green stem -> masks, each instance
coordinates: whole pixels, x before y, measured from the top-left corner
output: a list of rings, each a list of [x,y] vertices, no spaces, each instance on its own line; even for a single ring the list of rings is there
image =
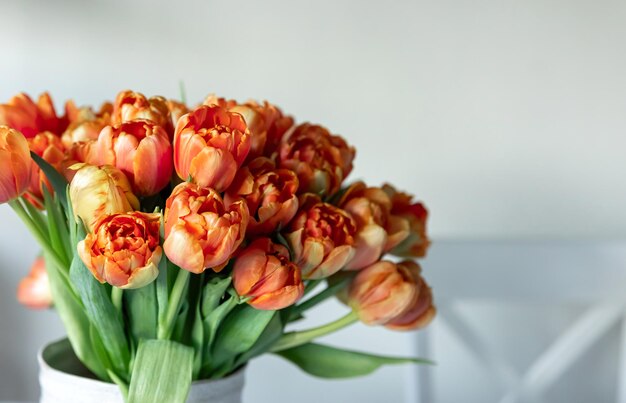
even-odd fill
[[[305,296],[311,293],[323,280],[321,279],[317,279],[315,280],[309,280],[307,283],[305,287],[304,296]]]
[[[122,307],[123,289],[113,286],[111,292],[111,299],[113,304],[117,310],[121,315],[122,311]]]
[[[351,278],[346,278],[334,284],[330,285],[324,290],[314,296],[303,302],[295,306],[290,310],[289,315],[290,320],[299,316],[303,312],[317,305],[327,299],[335,295],[349,284]]]
[[[277,352],[302,345],[323,336],[337,331],[358,321],[358,316],[353,310],[351,312],[335,321],[319,327],[307,330],[290,332],[282,336],[280,340],[271,348],[271,352]]]
[[[170,338],[174,328],[176,315],[180,309],[182,298],[188,282],[190,271],[179,269],[177,276],[168,301],[166,314],[164,322],[159,328],[158,333],[158,339],[168,339]]]
[[[118,385],[123,396],[124,401],[127,401],[128,397],[129,387],[127,383],[125,382],[111,370],[107,370],[107,373],[113,382]]]
[[[8,202],[8,203],[24,223],[36,240],[52,260],[52,263],[61,269],[59,270],[68,281],[66,269],[67,271],[68,264],[61,259],[57,253],[51,246],[47,237],[38,227],[34,222],[18,199],[15,199]]]

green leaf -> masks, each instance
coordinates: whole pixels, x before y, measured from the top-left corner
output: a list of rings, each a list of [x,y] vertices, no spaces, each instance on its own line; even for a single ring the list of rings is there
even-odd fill
[[[128,378],[128,364],[130,360],[130,353],[124,329],[123,321],[119,311],[112,304],[106,285],[99,283],[77,255],[75,255],[70,270],[70,278],[82,301],[87,316],[98,332],[106,349],[115,372],[123,378]]]
[[[55,308],[63,323],[73,349],[76,355],[87,368],[101,379],[107,381],[109,380],[106,370],[98,358],[94,353],[94,348],[92,339],[90,335],[90,324],[80,300],[71,285],[59,271],[63,270],[50,263],[51,259],[46,258],[46,267],[50,282]]]
[[[132,373],[129,392],[128,403],[166,402],[171,403],[185,403],[192,380],[193,349],[176,342],[165,340],[144,340],[140,342]]]
[[[340,349],[324,345],[312,343],[308,343],[297,347],[281,351],[277,354],[297,365],[304,371],[315,376],[325,378],[347,378],[361,376],[369,374],[384,365],[390,365],[411,363],[418,364],[432,364],[431,361],[419,359],[381,356],[358,352]]]
[[[284,327],[281,319],[281,315],[276,311],[274,315],[256,342],[250,349],[239,356],[236,360],[234,366],[235,368],[244,364],[253,358],[258,356],[268,351],[281,337],[283,333]]]
[[[212,311],[218,307],[219,303],[232,281],[232,277],[221,278],[215,277],[210,279],[204,287],[202,294],[201,309],[202,315],[205,317],[209,316]]]
[[[155,285],[154,281],[146,286],[136,289],[125,290],[124,294],[131,333],[136,343],[142,339],[152,339],[156,338],[157,323],[157,310],[158,306]]]
[[[67,180],[52,166],[42,158],[35,153],[31,151],[31,157],[44,173],[52,186],[59,200],[63,206],[66,212],[68,211],[68,206],[66,194],[66,188],[68,184]]]
[[[52,198],[46,187],[44,187],[43,191],[45,207],[47,212],[49,234],[52,247],[66,262],[70,261],[73,254],[72,246],[70,242],[70,238],[66,221],[64,216],[60,209],[60,207]]]
[[[213,368],[212,365],[212,352],[214,345],[215,336],[222,321],[238,304],[238,296],[231,296],[230,298],[223,302],[217,307],[203,320],[203,324],[205,337],[205,348],[203,349],[202,360],[202,367],[199,375],[203,378],[208,377]]]
[[[239,306],[229,315],[224,320],[222,324],[219,328],[213,349],[213,363],[211,363],[214,368],[244,352],[248,351],[257,341],[267,326],[274,316],[275,311],[262,310],[258,310],[246,304]]]

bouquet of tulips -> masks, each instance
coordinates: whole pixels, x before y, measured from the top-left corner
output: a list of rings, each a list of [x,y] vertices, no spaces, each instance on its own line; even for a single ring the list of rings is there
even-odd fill
[[[238,102],[210,96],[200,105],[190,108],[182,102],[125,91],[96,110],[67,101],[63,116],[58,115],[48,94],[42,94],[36,102],[23,93],[0,105],[0,203],[8,202],[43,248],[43,257],[19,287],[19,300],[34,307],[48,306],[52,301],[66,328],[73,350],[84,365],[100,379],[118,384],[128,402],[185,401],[192,380],[226,377],[262,353],[276,353],[315,376],[341,378],[366,374],[385,364],[422,361],[416,359],[385,357],[326,346],[312,341],[358,321],[399,330],[418,329],[427,325],[435,315],[431,290],[422,277],[420,266],[412,260],[381,260],[385,254],[414,258],[424,257],[430,242],[425,232],[427,212],[423,205],[388,185],[373,188],[362,182],[343,184],[352,169],[355,150],[341,137],[320,126],[308,123],[297,124],[272,103]],[[316,328],[296,331],[289,327],[311,308],[335,295],[350,308],[344,316]]]

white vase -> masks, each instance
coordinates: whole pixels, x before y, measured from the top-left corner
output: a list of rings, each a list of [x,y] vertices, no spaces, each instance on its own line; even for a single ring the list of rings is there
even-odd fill
[[[82,365],[73,352],[67,338],[48,345],[41,349],[38,355],[39,367],[39,380],[41,388],[41,394],[40,403],[123,403],[123,396],[116,385],[98,380]],[[189,403],[241,403],[244,383],[244,368],[223,379],[198,381],[192,383],[187,401]]]

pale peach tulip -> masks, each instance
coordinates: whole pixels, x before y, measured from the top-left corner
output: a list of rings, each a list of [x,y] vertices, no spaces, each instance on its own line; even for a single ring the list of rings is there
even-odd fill
[[[433,298],[432,291],[422,276],[420,266],[414,262],[410,261],[405,261],[400,264],[407,268],[413,277],[413,280],[417,290],[417,294],[413,302],[404,313],[394,318],[385,325],[388,328],[395,330],[416,330],[426,327],[432,321],[436,314],[436,309],[433,303]]]
[[[92,231],[97,221],[102,217],[113,214],[130,212],[139,208],[139,200],[132,192],[130,183],[122,171],[112,166],[107,165],[99,167],[87,164],[77,164],[71,167],[76,172],[70,184],[69,193],[73,207],[74,215],[81,218],[88,231]]]
[[[248,303],[256,309],[267,310],[276,310],[285,308],[293,304],[303,296],[304,288],[299,267],[289,260],[289,251],[282,245],[273,243],[269,238],[259,238],[253,242],[237,256],[233,269],[233,285],[238,294],[249,298]]]
[[[194,273],[201,273],[209,267],[217,273],[225,266],[244,239],[249,218],[249,214],[244,201],[239,200],[229,205],[224,205],[222,198],[214,189],[204,188],[192,183],[184,182],[175,187],[166,203],[165,218],[165,238],[164,249],[168,259],[181,268]]]
[[[173,130],[169,107],[166,99],[160,96],[148,98],[140,93],[127,90],[119,93],[113,105],[113,109],[111,117],[111,125],[118,125],[125,122],[140,119],[149,120],[162,127],[170,134]]]
[[[124,289],[131,289],[143,287],[156,279],[159,273],[158,265],[162,256],[162,249],[159,244],[160,214],[150,214],[137,212],[122,214],[116,214],[104,216],[96,223],[93,233],[87,234],[86,238],[78,243],[77,248],[78,254],[85,265],[100,283],[106,282],[116,287]]]

